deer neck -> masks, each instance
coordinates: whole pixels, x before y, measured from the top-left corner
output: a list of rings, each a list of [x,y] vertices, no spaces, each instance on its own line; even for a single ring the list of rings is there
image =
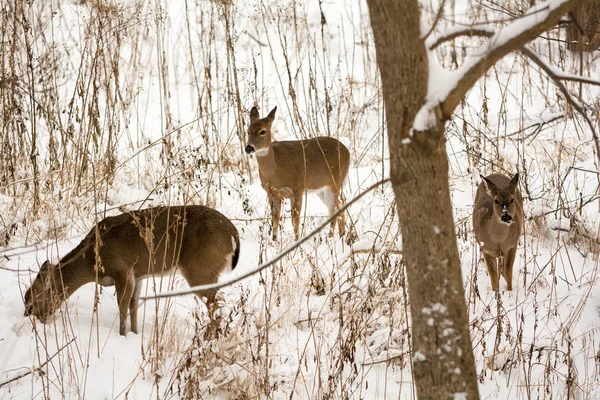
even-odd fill
[[[269,145],[267,154],[256,155],[256,157],[261,175],[268,178],[276,174],[277,168],[274,152],[272,145]]]
[[[511,228],[513,228],[513,224],[517,223],[514,219],[511,224],[504,223],[497,215],[493,214],[489,224],[487,228],[489,236],[498,242],[502,242],[506,240],[511,233]]]
[[[93,252],[85,251],[80,251],[75,254],[69,254],[60,261],[58,265],[54,268],[53,275],[53,287],[56,293],[64,300],[71,296],[75,291],[85,284],[96,281],[96,272],[94,268],[95,262],[95,258]]]

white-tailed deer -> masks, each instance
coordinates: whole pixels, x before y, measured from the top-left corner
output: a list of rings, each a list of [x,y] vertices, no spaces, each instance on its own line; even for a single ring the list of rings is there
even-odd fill
[[[54,266],[45,261],[24,298],[25,315],[34,315],[44,323],[70,295],[86,283],[97,282],[103,286],[115,285],[119,312],[119,333],[126,336],[126,319],[129,308],[132,332],[138,333],[137,312],[142,279],[154,275],[159,276],[177,267],[190,286],[216,283],[221,273],[236,267],[240,248],[238,231],[228,218],[217,211],[203,206],[174,206],[150,208],[105,218],[94,227],[76,248],[71,251]],[[206,296],[211,322],[216,305],[215,299],[216,291],[195,293],[200,297]]]
[[[284,198],[290,198],[292,205],[292,223],[296,240],[299,238],[299,226],[304,192],[315,192],[327,207],[330,215],[338,210],[341,202],[341,190],[349,170],[350,154],[347,148],[339,141],[330,137],[317,137],[303,140],[283,141],[273,141],[271,128],[276,112],[277,106],[264,118],[259,118],[258,108],[252,107],[250,114],[250,124],[248,130],[248,141],[245,149],[246,153],[256,155],[262,187],[267,192],[271,210],[273,240],[277,239],[281,212],[281,203]],[[340,236],[345,234],[345,219],[343,213],[337,217]],[[331,225],[330,237],[334,232],[336,221],[334,218]]]
[[[476,239],[481,248],[490,277],[493,291],[499,291],[499,272],[505,278],[507,285],[507,290],[512,290],[512,275],[516,252],[523,225],[524,216],[522,196],[518,188],[519,173],[511,179],[501,174],[492,174],[486,177],[481,176],[482,180],[477,190],[474,202],[473,223]]]

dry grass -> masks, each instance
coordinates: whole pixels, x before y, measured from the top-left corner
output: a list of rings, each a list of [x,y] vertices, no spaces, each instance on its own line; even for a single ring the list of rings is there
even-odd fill
[[[233,218],[248,246],[256,246],[256,259],[247,264],[264,262],[289,244],[291,236],[278,243],[268,241],[268,214],[263,193],[251,189],[258,180],[255,161],[243,155],[246,110],[255,104],[262,108],[280,107],[276,136],[301,138],[324,134],[339,137],[351,148],[353,164],[345,196],[350,197],[388,173],[383,107],[366,5],[347,6],[342,17],[319,2],[279,2],[183,1],[177,12],[168,2],[110,1],[42,4],[7,0],[0,16],[2,67],[0,93],[3,121],[0,139],[0,243],[10,257],[19,257],[19,247],[61,240],[83,232],[117,208],[136,208],[153,204],[206,203]],[[517,55],[496,65],[461,105],[448,128],[458,234],[480,382],[523,398],[590,398],[598,381],[598,323],[590,328],[581,325],[594,303],[598,277],[598,173],[585,123],[560,99],[550,81]],[[139,369],[126,387],[113,385],[109,398],[135,398],[136,386],[147,382],[156,398],[365,398],[376,392],[382,397],[414,396],[409,369],[412,355],[407,289],[392,195],[388,187],[355,207],[347,214],[360,241],[352,248],[321,234],[257,278],[223,291],[221,336],[204,341],[207,317],[204,306],[195,300],[148,302],[143,310],[154,320],[142,326]],[[90,366],[110,349],[117,335],[107,336],[99,318],[114,311],[112,292],[98,290],[93,311],[64,307],[55,324],[43,325],[34,320],[32,372],[2,386],[13,387],[21,378],[32,377],[32,398],[50,398],[58,392],[71,397],[86,397],[91,383]],[[478,172],[512,171],[522,171],[527,223],[517,265],[521,265],[515,294],[492,295],[471,230],[469,198],[477,183]],[[565,33],[557,28],[533,46],[553,64],[573,73],[596,75],[594,54],[576,58],[555,41]],[[487,2],[473,2],[468,18],[496,22],[528,8],[529,1],[517,1],[500,10]],[[437,49],[442,64],[452,70],[472,51],[473,39],[459,39]],[[570,82],[567,87],[583,102],[598,98],[595,89]],[[465,18],[452,0],[444,16],[445,20]],[[305,233],[321,219],[305,216]],[[162,282],[163,290],[180,284],[177,277]],[[426,1],[423,8],[432,18],[438,12]],[[29,271],[23,271],[20,280],[29,285]],[[549,111],[546,119],[536,119],[543,109]],[[577,301],[567,296],[577,286]],[[56,255],[51,243],[46,256]],[[37,271],[35,264],[19,267]]]

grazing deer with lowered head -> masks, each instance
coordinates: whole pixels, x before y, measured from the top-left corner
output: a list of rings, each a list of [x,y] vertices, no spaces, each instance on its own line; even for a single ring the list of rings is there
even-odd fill
[[[137,317],[138,303],[141,287],[141,280],[150,276],[160,276],[177,267],[190,286],[216,283],[221,273],[235,267],[238,261],[240,248],[238,231],[228,218],[217,211],[203,206],[175,206],[171,207],[158,207],[135,211],[103,219],[88,234],[80,244],[54,265],[44,262],[37,276],[24,296],[25,315],[33,315],[45,323],[61,304],[80,287],[87,283],[96,282],[103,286],[115,285],[119,312],[119,333],[126,336],[126,316],[129,308],[132,332],[138,333]],[[216,291],[195,293],[199,296],[206,296],[209,315],[212,322],[216,304],[215,299]]]
[[[317,137],[303,140],[283,141],[273,141],[271,128],[276,112],[277,106],[264,118],[259,118],[258,108],[252,107],[250,114],[250,124],[248,130],[248,141],[245,149],[246,153],[256,155],[262,187],[267,192],[271,209],[273,240],[277,239],[281,212],[281,203],[284,198],[290,198],[292,205],[292,223],[296,240],[299,238],[299,226],[304,192],[315,192],[327,207],[330,215],[337,211],[340,205],[342,186],[349,170],[350,156],[349,150],[339,141],[330,137]],[[337,217],[340,236],[345,234],[345,219],[343,213]],[[333,234],[336,222],[335,218],[331,225],[330,237]]]
[[[499,273],[505,277],[508,291],[512,290],[512,274],[516,251],[522,230],[524,217],[522,196],[518,188],[519,173],[511,179],[501,174],[492,174],[486,177],[481,176],[482,181],[477,190],[474,203],[473,223],[476,239],[480,246],[486,263],[491,280],[493,291],[499,291]]]

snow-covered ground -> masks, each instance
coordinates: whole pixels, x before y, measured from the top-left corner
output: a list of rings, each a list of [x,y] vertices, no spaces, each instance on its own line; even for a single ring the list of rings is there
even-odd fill
[[[31,191],[15,182],[0,196],[0,227],[5,245],[0,251],[0,398],[312,398],[416,398],[411,378],[410,320],[395,199],[388,184],[356,201],[346,216],[358,240],[350,246],[338,237],[328,238],[328,227],[268,270],[221,291],[225,333],[211,342],[201,338],[208,316],[202,303],[193,295],[145,302],[140,311],[141,333],[119,337],[115,289],[102,288],[96,301],[94,284],[78,289],[47,326],[24,315],[23,295],[45,260],[55,261],[76,246],[97,220],[122,210],[161,204],[209,204],[231,218],[241,234],[241,258],[234,274],[250,270],[294,243],[288,204],[279,241],[270,240],[266,195],[259,184],[256,162],[243,153],[247,111],[256,103],[264,114],[277,104],[276,139],[332,134],[351,148],[352,164],[344,195],[350,200],[389,174],[382,101],[366,4],[355,0],[238,2],[232,8],[206,1],[138,2],[131,0],[105,8],[64,2],[51,8],[33,4],[27,14],[35,23],[34,50],[56,62],[58,104],[66,109],[70,100],[85,110],[82,82],[94,80],[92,72],[108,75],[106,86],[98,89],[102,145],[110,128],[114,136],[117,171],[109,182],[91,171],[78,185],[64,163],[65,183],[49,170],[49,133],[45,122],[38,125],[43,204],[37,216],[32,213]],[[517,55],[504,58],[478,83],[458,109],[447,130],[453,204],[481,396],[493,399],[536,398],[600,399],[600,288],[598,284],[599,174],[589,130],[544,76]],[[494,295],[471,228],[471,211],[480,173],[519,171],[525,202],[526,228],[517,254],[512,291]],[[532,48],[569,73],[579,73],[579,60],[552,41],[539,40]],[[456,47],[442,46],[437,50],[442,67],[456,69],[477,40],[459,40]],[[304,234],[325,220],[326,209],[312,193],[306,200]],[[106,155],[89,144],[89,164],[101,170],[106,164]],[[163,277],[162,290],[187,287],[182,277]],[[582,100],[597,104],[598,90],[583,86]],[[459,4],[453,8],[456,20],[473,21],[464,12]],[[585,63],[584,74],[598,79],[598,67]],[[84,132],[92,122],[73,121],[75,132]],[[54,55],[48,56],[47,39],[52,38]],[[152,294],[151,279],[144,292]],[[111,57],[94,59],[98,53]]]

